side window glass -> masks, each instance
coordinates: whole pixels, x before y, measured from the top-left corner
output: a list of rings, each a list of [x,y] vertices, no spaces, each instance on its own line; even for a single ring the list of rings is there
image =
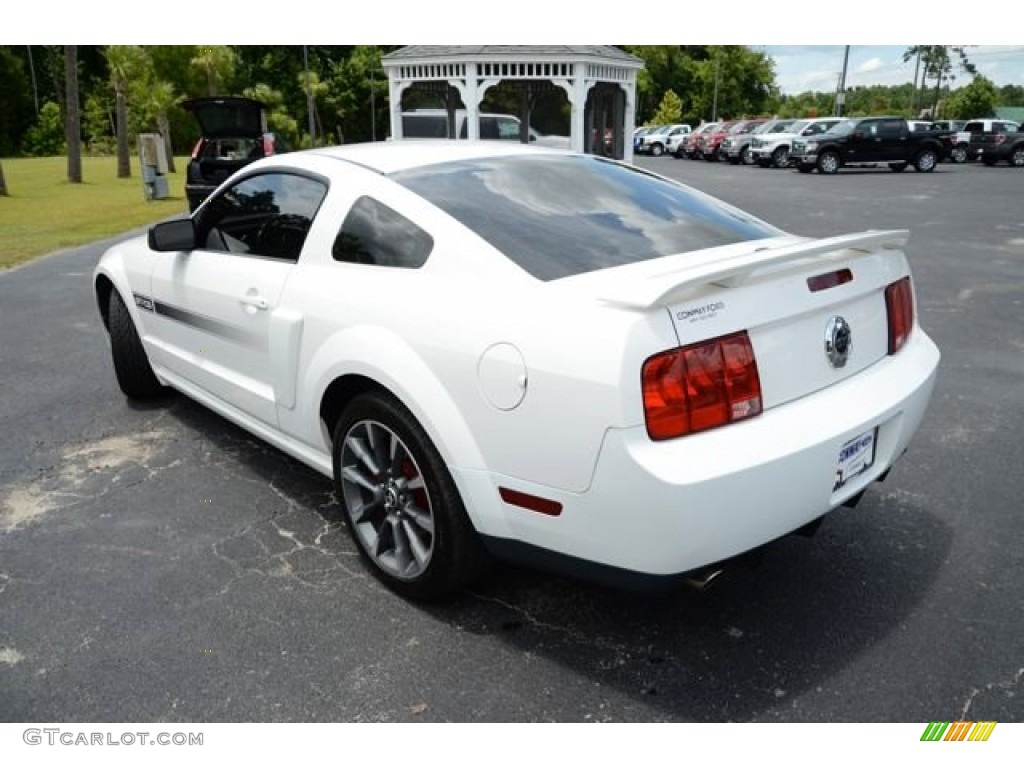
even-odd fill
[[[307,177],[281,173],[264,173],[238,182],[210,201],[196,227],[205,249],[297,261],[312,222],[327,191],[325,183]]]
[[[481,117],[479,122],[481,139],[498,139],[499,137],[497,121],[494,117]]]
[[[336,261],[404,268],[419,268],[425,263],[433,247],[433,238],[412,222],[389,207],[367,196],[363,196],[356,200],[342,225],[332,249],[332,256]]]
[[[519,140],[519,134],[520,126],[516,121],[505,118],[500,118],[497,120],[498,138],[504,140]]]
[[[882,136],[888,138],[894,138],[899,136],[902,131],[902,125],[901,121],[895,120],[882,121],[880,129]],[[914,130],[924,130],[923,126],[917,126]]]

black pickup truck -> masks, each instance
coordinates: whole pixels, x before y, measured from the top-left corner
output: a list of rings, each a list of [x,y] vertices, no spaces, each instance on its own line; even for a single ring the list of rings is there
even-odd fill
[[[969,148],[969,153],[972,158],[976,158],[986,165],[991,166],[1001,161],[1005,161],[1012,166],[1019,167],[1024,167],[1024,131],[1019,130],[1010,132],[982,133],[972,133]]]
[[[792,161],[801,172],[808,173],[816,168],[821,174],[833,174],[845,166],[887,164],[892,171],[901,172],[910,164],[919,172],[931,172],[946,153],[938,131],[913,131],[905,119],[892,117],[869,117],[844,120],[825,133],[811,138],[794,140],[790,155]]]

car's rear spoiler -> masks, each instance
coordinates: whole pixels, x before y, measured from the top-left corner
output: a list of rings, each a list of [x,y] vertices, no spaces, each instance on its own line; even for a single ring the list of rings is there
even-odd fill
[[[909,230],[890,230],[886,231],[870,231],[821,239],[810,239],[799,243],[772,248],[752,242],[753,250],[722,258],[721,254],[709,255],[703,259],[697,257],[676,269],[625,279],[602,293],[601,298],[607,302],[627,307],[644,309],[661,304],[667,304],[705,286],[731,287],[743,281],[759,270],[784,263],[841,251],[852,250],[868,252],[884,249],[900,249],[909,239]]]

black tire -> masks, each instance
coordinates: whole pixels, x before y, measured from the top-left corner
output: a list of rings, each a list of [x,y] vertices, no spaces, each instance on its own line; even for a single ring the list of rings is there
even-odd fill
[[[938,163],[938,155],[934,150],[928,149],[923,149],[916,157],[914,161],[914,167],[917,172],[927,173],[933,171]]]
[[[440,454],[413,415],[393,397],[383,392],[370,392],[354,398],[344,409],[334,429],[332,448],[335,490],[353,540],[374,575],[393,591],[416,600],[437,600],[469,584],[482,573],[487,563],[487,555],[469,519],[456,486]],[[364,463],[363,457],[369,455],[373,463]],[[376,474],[368,468],[376,464]]]
[[[139,400],[149,400],[165,394],[166,390],[160,383],[154,374],[128,309],[116,289],[111,289],[108,308],[108,325],[114,369],[119,387],[128,398]]]
[[[825,151],[817,158],[817,169],[820,174],[830,175],[838,173],[841,164],[839,156],[836,152],[830,151]]]
[[[653,157],[660,157],[664,153],[664,149],[663,145],[659,143],[656,143],[651,146],[650,152]]]
[[[967,147],[963,145],[957,145],[951,149],[950,158],[954,164],[965,164],[968,160],[968,154]]]
[[[751,147],[748,145],[741,150],[740,157],[740,161],[745,165],[752,165],[754,162],[751,152]]]
[[[905,171],[909,163],[902,162],[904,163],[889,163],[889,169],[894,172],[899,173]]]
[[[785,168],[789,163],[789,148],[785,146],[780,146],[774,150],[771,156],[771,163],[778,168]]]
[[[1009,157],[1008,161],[1011,166],[1020,168],[1024,166],[1024,143],[1014,148]]]

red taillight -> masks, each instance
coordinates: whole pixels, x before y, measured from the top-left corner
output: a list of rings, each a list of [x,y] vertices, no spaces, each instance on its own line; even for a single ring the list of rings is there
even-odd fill
[[[738,333],[658,354],[648,359],[642,368],[642,384],[646,426],[649,436],[655,440],[663,440],[720,426],[757,415],[762,411],[761,391],[756,362],[748,334],[744,331]]]
[[[899,351],[906,342],[912,330],[914,319],[913,294],[910,277],[908,276],[887,286],[885,292],[886,305],[888,318],[889,341],[888,354],[892,355]]]

